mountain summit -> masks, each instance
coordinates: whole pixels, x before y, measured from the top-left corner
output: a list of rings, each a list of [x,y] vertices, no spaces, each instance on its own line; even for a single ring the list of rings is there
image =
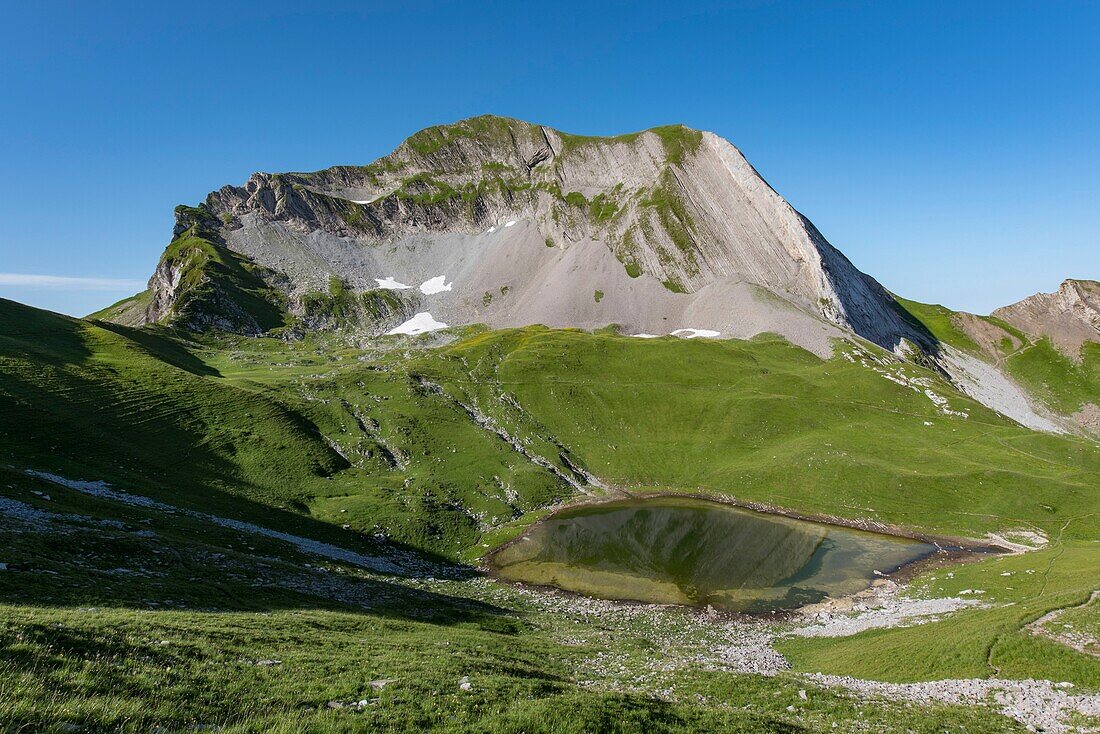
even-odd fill
[[[615,323],[626,331],[662,334],[684,327],[741,337],[774,330],[820,354],[829,352],[829,339],[840,326],[890,348],[911,331],[892,308],[892,298],[873,279],[863,274],[770,187],[732,144],[710,133],[673,125],[615,137],[583,137],[508,118],[483,116],[420,131],[383,159],[366,166],[339,166],[312,173],[254,174],[244,186],[223,186],[197,207],[178,207],[175,235],[143,297],[116,310],[115,318],[132,323],[173,321],[193,329],[217,328],[253,333],[298,320],[314,328],[352,319],[365,330],[386,331],[417,310],[452,325],[478,322],[500,327],[533,323],[590,328]],[[417,287],[442,275],[442,291]]]
[[[850,262],[772,188],[732,144],[714,134],[674,125],[613,137],[578,136],[510,118],[481,116],[419,131],[387,156],[365,166],[338,166],[311,173],[255,174],[242,186],[222,186],[197,207],[177,207],[174,235],[145,291],[95,316],[129,325],[164,323],[199,331],[213,329],[245,333],[342,329],[365,334],[415,333],[479,322],[495,328],[535,324],[592,329],[615,324],[624,334],[736,337],[774,332],[824,358],[831,355],[835,339],[861,337],[889,351],[934,366],[972,396],[1027,426],[1058,431],[1060,424],[983,356],[951,341]]]

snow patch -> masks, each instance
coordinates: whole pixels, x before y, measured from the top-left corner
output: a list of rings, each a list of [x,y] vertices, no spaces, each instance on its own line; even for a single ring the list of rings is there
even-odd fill
[[[506,228],[514,226],[517,223],[516,220],[510,220],[504,224],[505,229]]]
[[[631,336],[637,338],[650,339],[655,338],[659,338],[660,335],[651,334],[645,333],[640,333],[636,334],[632,334]]]
[[[398,290],[409,289],[413,287],[399,282],[394,277],[390,276],[383,278],[375,278],[376,281],[381,289]]]
[[[411,318],[393,329],[387,332],[388,335],[401,334],[412,335],[416,335],[440,329],[447,328],[447,324],[435,320],[429,312],[421,312],[416,314]]]
[[[681,328],[671,332],[671,335],[689,339],[698,337],[709,338],[714,338],[719,336],[720,332],[711,330],[691,328]]]
[[[445,274],[432,278],[426,281],[419,286],[420,291],[425,295],[429,295],[452,290],[453,283],[445,283],[446,278]]]

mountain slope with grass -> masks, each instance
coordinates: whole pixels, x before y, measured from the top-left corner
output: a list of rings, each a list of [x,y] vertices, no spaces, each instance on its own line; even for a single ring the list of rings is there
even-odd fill
[[[94,315],[124,325],[158,324],[247,334],[337,331],[369,335],[476,324],[500,328],[540,325],[596,329],[615,324],[627,335],[705,334],[726,339],[774,332],[820,356],[829,356],[834,338],[853,334],[918,363],[932,365],[978,401],[1028,427],[1054,432],[1094,427],[1095,411],[1037,394],[1029,363],[1015,371],[991,353],[974,354],[942,339],[872,278],[857,269],[769,185],[733,145],[713,134],[674,125],[613,137],[577,136],[523,121],[487,115],[418,131],[387,156],[367,165],[338,166],[310,173],[255,174],[242,186],[223,186],[198,205],[177,207],[174,235],[145,291]],[[1087,287],[1073,290],[1083,314],[1054,329],[1076,343],[1096,343],[1095,311]],[[1019,311],[1028,325],[1058,321],[1045,301]]]
[[[1014,731],[1023,725],[990,708],[935,696],[915,705],[861,700],[802,676],[802,671],[893,681],[951,677],[1065,679],[1086,693],[1099,685],[1089,655],[1027,631],[1034,618],[1082,603],[1094,585],[1098,448],[1089,440],[1026,430],[957,391],[943,377],[855,339],[838,342],[827,360],[773,335],[749,340],[650,339],[540,327],[454,330],[447,336],[365,338],[338,332],[256,337],[76,320],[2,300],[0,307],[0,535],[3,539],[0,724],[11,727],[133,731],[215,725],[230,731],[381,730],[536,731],[552,709],[560,731],[592,731],[621,720],[661,731],[728,730],[793,732],[869,725],[881,731]],[[623,492],[683,491],[908,532],[967,537],[1046,537],[1050,546],[1003,567],[1019,574],[1051,566],[1023,587],[994,560],[971,567],[993,605],[930,625],[827,640],[785,641],[783,629],[717,624],[691,612],[564,601],[485,581],[469,565],[563,501]],[[1059,720],[1088,703],[1042,698],[1029,711]],[[945,592],[930,572],[916,593],[958,593],[956,582]],[[950,640],[972,628],[982,632],[976,644],[953,648]],[[883,650],[929,663],[891,668]]]
[[[908,317],[929,331],[945,349],[962,356],[972,364],[979,359],[979,366],[991,366],[1023,389],[1033,410],[1056,422],[1064,429],[1100,435],[1100,334],[1100,282],[1083,280],[1065,280],[1056,293],[1035,295],[1015,304],[998,309],[986,317],[900,299],[896,300]]]
[[[734,146],[712,134],[674,125],[616,137],[580,137],[518,120],[485,116],[419,131],[378,162],[306,173],[260,174],[175,211],[176,227],[146,291],[80,320],[0,299],[0,729],[21,731],[552,732],[1083,731],[1100,721],[1100,668],[1095,642],[1100,536],[1100,284],[1080,279],[982,317],[900,298],[861,272],[764,181]],[[922,538],[940,547],[926,565],[884,574],[857,596],[826,600],[782,617],[739,618],[706,609],[609,602],[506,584],[492,577],[489,555],[565,505],[668,493],[692,495],[797,517]],[[808,534],[803,556],[823,548]]]

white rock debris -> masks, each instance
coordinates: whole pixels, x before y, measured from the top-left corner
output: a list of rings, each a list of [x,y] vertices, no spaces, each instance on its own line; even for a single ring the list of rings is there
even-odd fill
[[[290,543],[296,547],[299,551],[385,573],[396,573],[402,571],[401,567],[390,560],[358,553],[326,543],[269,529],[258,525],[181,508],[146,497],[114,489],[105,481],[72,480],[50,473],[26,469],[26,474],[93,496],[130,505],[183,515],[213,523],[217,525]]]

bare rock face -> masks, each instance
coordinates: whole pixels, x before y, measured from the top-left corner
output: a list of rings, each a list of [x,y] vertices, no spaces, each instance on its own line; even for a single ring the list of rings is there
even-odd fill
[[[1088,280],[1075,280],[1069,279],[1064,281],[1056,293],[1038,293],[1014,304],[997,309],[992,315],[1032,336],[1049,338],[1055,346],[1073,358],[1078,358],[1083,344],[1088,341],[1100,342],[1100,282]]]
[[[762,179],[735,146],[715,135],[674,126],[609,138],[582,137],[511,119],[487,116],[420,131],[384,158],[366,166],[340,166],[313,173],[254,174],[244,186],[223,186],[196,209],[219,229],[208,237],[261,271],[277,275],[267,283],[281,292],[291,316],[302,318],[308,297],[326,293],[334,277],[359,294],[377,288],[387,277],[411,286],[412,307],[428,310],[451,325],[480,321],[495,326],[523,323],[591,327],[616,323],[631,331],[665,334],[680,328],[705,329],[740,337],[771,329],[820,354],[829,353],[829,337],[850,330],[892,350],[904,338],[920,343],[923,336],[897,315],[889,293],[855,267]],[[148,321],[163,320],[181,312],[179,274],[163,262],[152,282]],[[417,295],[417,285],[442,274],[454,286],[448,296]],[[225,318],[210,324],[224,329]]]

